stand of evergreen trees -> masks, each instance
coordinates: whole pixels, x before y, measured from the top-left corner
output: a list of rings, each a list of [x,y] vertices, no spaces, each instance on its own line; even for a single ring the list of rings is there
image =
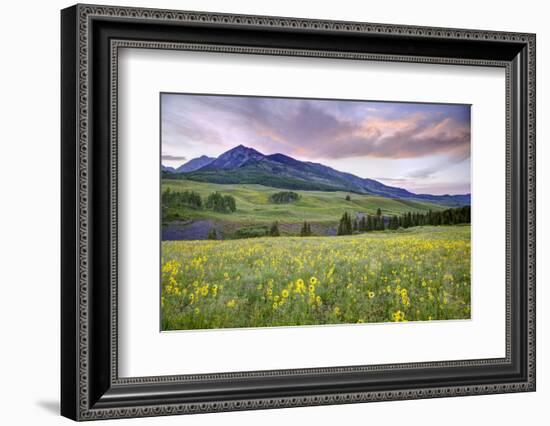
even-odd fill
[[[409,212],[398,217],[394,225],[396,229],[400,227],[405,228],[417,226],[429,225],[433,226],[463,224],[471,223],[471,210],[470,205],[458,208],[452,208],[436,212],[430,211],[426,213]]]
[[[301,197],[296,192],[290,191],[283,191],[271,195],[269,198],[270,202],[278,204],[291,203],[296,201]]]
[[[201,196],[197,193],[193,191],[187,191],[181,192],[171,191],[169,188],[163,191],[161,196],[162,204],[168,206],[177,208],[180,207],[187,207],[195,209],[202,209],[202,201]]]
[[[349,213],[345,212],[340,220],[337,230],[337,235],[351,235],[353,232],[352,222],[351,217]]]
[[[167,208],[178,209],[185,208],[200,209],[204,208],[222,213],[231,213],[236,211],[236,202],[234,197],[230,195],[223,195],[218,192],[211,193],[204,203],[200,195],[196,192],[187,190],[182,192],[176,191],[172,191],[168,188],[160,194],[163,208]]]
[[[208,196],[205,205],[207,209],[210,209],[216,212],[225,213],[230,213],[236,211],[236,203],[234,197],[227,195],[223,195],[218,192],[214,192]]]
[[[345,212],[340,220],[337,231],[337,235],[350,235],[354,233],[360,233],[378,230],[385,230],[385,221],[382,215],[381,209],[377,209],[376,215],[365,215],[358,219],[352,220],[349,213]]]
[[[432,226],[445,225],[466,224],[471,222],[471,210],[470,205],[458,208],[453,208],[435,212],[431,211],[426,213],[408,212],[398,216],[393,215],[389,219],[383,217],[380,209],[378,209],[376,215],[365,215],[358,219],[352,220],[351,215],[346,211],[340,220],[337,231],[337,235],[351,235],[354,233],[359,233],[389,229],[390,230],[396,230],[400,228],[407,228],[417,226],[431,225]]]

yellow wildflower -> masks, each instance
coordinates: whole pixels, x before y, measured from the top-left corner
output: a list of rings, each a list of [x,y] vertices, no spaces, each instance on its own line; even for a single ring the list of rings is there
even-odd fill
[[[396,322],[405,321],[405,314],[401,311],[399,310],[392,313],[392,319]]]

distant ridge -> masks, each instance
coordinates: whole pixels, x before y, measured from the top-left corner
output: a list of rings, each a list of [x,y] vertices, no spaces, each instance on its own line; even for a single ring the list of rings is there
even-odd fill
[[[167,172],[172,173],[176,172],[176,169],[173,167],[161,165],[161,169],[163,172]]]
[[[278,153],[266,156],[255,149],[239,145],[214,158],[203,156],[194,159],[176,169],[175,173],[184,174],[187,179],[207,182],[225,184],[259,184],[278,188],[302,190],[343,191],[376,195],[391,198],[425,201],[447,206],[457,206],[470,205],[471,199],[470,194],[446,195],[416,194],[402,188],[389,186],[373,179],[361,178],[352,174],[338,171],[327,166],[317,163],[300,161],[286,155]]]
[[[178,173],[185,173],[192,172],[201,168],[211,163],[216,158],[209,157],[205,155],[193,159],[187,162],[179,167],[175,170]]]

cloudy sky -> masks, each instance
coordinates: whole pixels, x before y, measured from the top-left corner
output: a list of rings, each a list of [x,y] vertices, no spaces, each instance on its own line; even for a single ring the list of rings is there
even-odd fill
[[[282,153],[300,160],[316,162],[363,177],[376,179],[386,184],[405,188],[416,193],[447,194],[470,193],[470,105],[460,105],[278,98],[175,94],[161,94],[162,164],[169,166],[178,166],[193,158],[203,155],[214,157],[240,144],[253,148],[265,154]]]

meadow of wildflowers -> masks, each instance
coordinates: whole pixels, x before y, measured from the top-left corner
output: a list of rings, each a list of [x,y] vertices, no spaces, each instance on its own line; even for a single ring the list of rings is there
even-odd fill
[[[163,330],[288,326],[355,323],[422,321],[470,318],[470,226],[413,227],[406,230],[375,232],[351,236],[258,238],[240,240],[162,241],[161,282],[161,325]]]

